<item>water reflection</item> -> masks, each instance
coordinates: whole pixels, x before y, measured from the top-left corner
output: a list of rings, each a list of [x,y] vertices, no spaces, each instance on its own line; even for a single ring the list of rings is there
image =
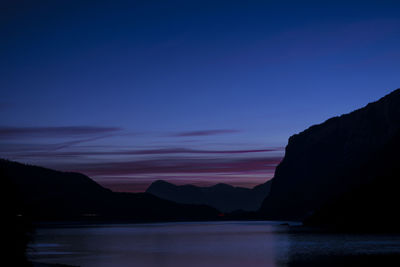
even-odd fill
[[[275,267],[280,266],[336,266],[320,263],[325,261],[329,263],[352,256],[378,255],[395,254],[400,251],[400,236],[350,236],[328,235],[312,233],[303,233],[288,231],[288,226],[281,226],[277,223],[259,222],[203,222],[201,223],[172,223],[129,225],[108,225],[84,227],[46,228],[38,229],[30,255],[31,259],[39,262],[54,263],[61,263],[86,267],[97,266],[101,267],[116,266],[249,266]]]
[[[298,232],[288,231],[289,243],[289,247],[285,266],[295,267],[334,266],[400,266],[400,235],[376,234],[342,234],[303,232]]]

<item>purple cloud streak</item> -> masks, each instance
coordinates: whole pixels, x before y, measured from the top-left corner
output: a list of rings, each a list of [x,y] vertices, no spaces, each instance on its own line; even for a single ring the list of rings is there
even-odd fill
[[[84,172],[89,175],[96,176],[103,176],[108,175],[112,176],[137,174],[178,173],[228,173],[249,172],[271,170],[275,170],[276,165],[281,161],[282,157],[267,157],[263,158],[228,159],[154,159],[138,161],[103,162],[99,163],[94,163],[76,164],[74,171]]]
[[[135,192],[144,191],[151,182],[160,178],[179,184],[185,184],[210,185],[221,182],[226,182],[230,184],[251,187],[271,178],[276,166],[281,160],[280,156],[267,157],[264,153],[284,151],[282,147],[273,148],[228,150],[208,149],[197,149],[177,147],[148,149],[123,149],[117,150],[112,147],[106,147],[97,145],[89,147],[74,146],[86,142],[94,141],[99,139],[121,135],[122,128],[113,127],[72,126],[68,127],[0,127],[0,138],[21,140],[19,144],[4,144],[0,156],[15,160],[29,162],[48,162],[43,165],[66,171],[75,171],[85,173],[105,186],[117,191],[130,191]],[[209,130],[178,133],[174,136],[189,137],[234,133],[239,131],[222,129],[223,130]],[[67,141],[56,144],[24,144],[23,140],[31,137],[50,138],[63,138]],[[127,178],[121,181],[121,177]],[[138,156],[133,158],[129,156]]]
[[[202,150],[183,148],[171,148],[159,149],[137,150],[128,150],[106,151],[89,151],[85,150],[63,151],[57,151],[58,149],[65,148],[72,145],[99,139],[106,137],[102,136],[104,137],[93,138],[74,141],[64,143],[59,145],[55,145],[49,146],[47,150],[39,151],[20,151],[16,154],[12,152],[15,156],[24,157],[42,157],[46,156],[53,157],[70,157],[93,156],[104,156],[108,155],[113,156],[126,155],[124,156],[133,155],[158,155],[181,154],[224,154],[228,155],[258,153],[279,151],[283,151],[284,148],[273,148],[261,149],[239,150]]]
[[[186,137],[205,136],[216,135],[225,134],[229,134],[241,132],[239,130],[227,129],[216,129],[212,130],[208,130],[190,131],[178,133],[172,136],[179,137]]]
[[[272,177],[276,167],[283,157],[265,157],[262,158],[222,159],[156,159],[137,161],[105,162],[99,163],[90,163],[75,165],[75,171],[84,173],[93,178],[103,185],[115,191],[129,191],[134,192],[143,191],[154,181],[158,179],[163,179],[178,184],[192,184],[204,186],[212,185],[221,182],[226,182],[230,184],[238,186],[251,187],[264,182]]]

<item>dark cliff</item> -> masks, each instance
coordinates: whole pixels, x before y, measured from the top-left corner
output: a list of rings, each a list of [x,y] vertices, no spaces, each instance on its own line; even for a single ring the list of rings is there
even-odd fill
[[[277,168],[271,187],[271,191],[269,195],[264,201],[260,210],[264,217],[271,219],[284,219],[299,220],[307,217],[323,206],[349,191],[355,190],[380,178],[378,171],[376,175],[360,175],[362,169],[372,163],[393,140],[399,136],[400,128],[400,88],[377,101],[351,113],[330,119],[319,125],[315,125],[304,131],[291,137],[286,148],[285,157]],[[392,154],[392,162],[400,163],[397,154]]]
[[[341,195],[333,199],[323,206],[312,215],[304,220],[304,224],[308,226],[314,226],[325,227],[336,230],[391,232],[399,232],[400,219],[398,212],[400,201],[399,193],[400,183],[400,132],[380,150],[359,168],[354,174],[359,179],[366,179],[368,182]]]

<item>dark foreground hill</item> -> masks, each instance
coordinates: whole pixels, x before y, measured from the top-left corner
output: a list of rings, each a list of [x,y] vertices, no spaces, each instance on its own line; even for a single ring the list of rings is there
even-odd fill
[[[192,185],[183,185],[179,186],[160,180],[159,180],[152,183],[146,191],[158,197],[180,203],[191,204],[206,204],[224,212],[230,212],[238,210],[249,211],[255,211],[259,209],[264,198],[268,195],[270,187],[270,182],[258,185],[251,189],[240,187],[234,187],[230,185],[220,183],[216,185],[208,187],[200,187]]]
[[[299,134],[293,136],[289,139],[284,159],[277,168],[269,196],[263,202],[260,212],[265,218],[274,219],[286,219],[297,220],[306,218],[313,214],[306,222],[315,225],[327,223],[348,225],[353,224],[366,223],[370,220],[384,220],[389,224],[398,223],[396,211],[399,201],[396,192],[399,188],[399,174],[400,158],[399,154],[400,122],[400,91],[399,89],[379,100],[351,113],[330,119],[319,125],[313,126]]]
[[[201,220],[217,218],[219,212],[215,209],[204,205],[186,205],[164,200],[147,193],[116,193],[104,188],[83,174],[62,172],[40,167],[25,165],[15,162],[0,159],[0,173],[3,186],[7,185],[3,190],[3,196],[8,195],[9,202],[3,203],[9,206],[14,206],[15,213],[23,214],[37,221],[71,220],[144,221],[187,220]]]

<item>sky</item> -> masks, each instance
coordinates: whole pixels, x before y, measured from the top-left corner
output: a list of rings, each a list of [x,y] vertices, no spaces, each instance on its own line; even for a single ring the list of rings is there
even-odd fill
[[[11,0],[0,2],[0,157],[61,170],[82,172],[114,191],[143,192],[151,182],[161,179],[180,184],[212,185],[221,182],[239,186],[252,187],[272,178],[276,167],[284,155],[284,148],[289,137],[313,125],[361,107],[400,87],[400,2],[396,1],[109,1],[28,1]]]

